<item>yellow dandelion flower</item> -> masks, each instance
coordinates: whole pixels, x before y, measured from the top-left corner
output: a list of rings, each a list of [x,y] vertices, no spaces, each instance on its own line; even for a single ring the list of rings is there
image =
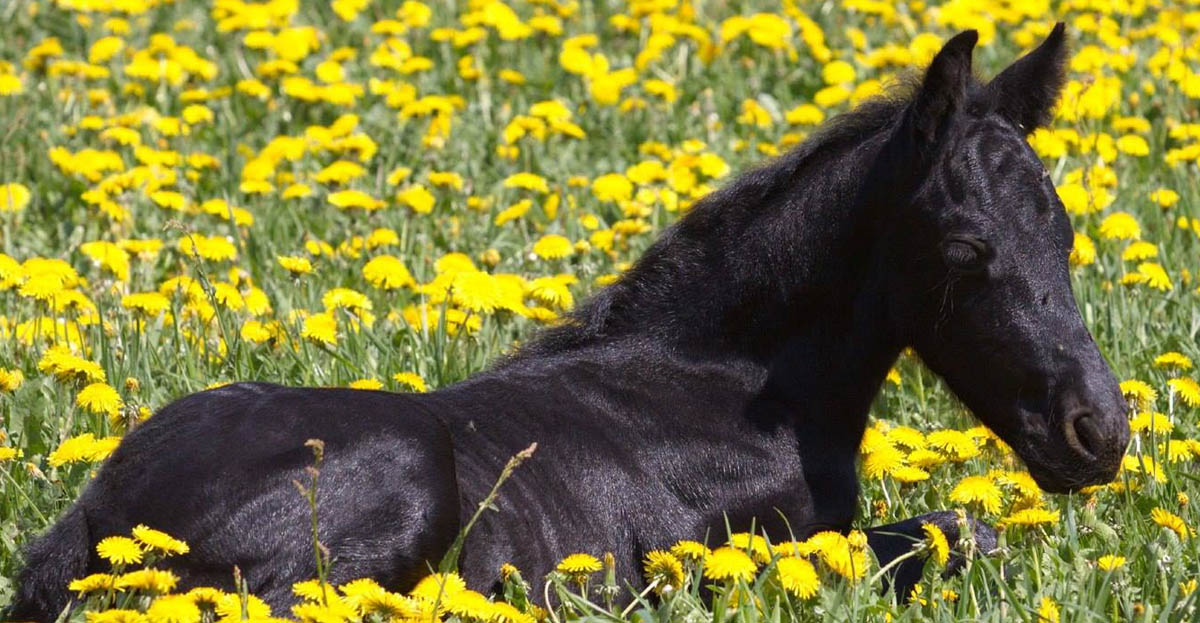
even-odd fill
[[[145,315],[151,317],[158,317],[170,309],[170,300],[164,295],[158,292],[146,292],[142,293],[134,293],[123,296],[121,300],[122,307]]]
[[[990,478],[985,476],[968,476],[958,483],[950,493],[949,499],[954,502],[962,504],[979,504],[987,513],[994,514],[999,513],[1002,502],[1002,495],[1000,490]]]
[[[877,444],[863,459],[863,470],[865,475],[874,479],[880,479],[905,466],[906,453],[885,440]]]
[[[366,169],[359,164],[352,161],[343,160],[339,160],[325,167],[314,175],[313,179],[319,183],[326,184],[345,184],[366,175]]]
[[[1157,392],[1148,384],[1135,378],[1120,382],[1120,390],[1127,400],[1134,402],[1139,410],[1147,410],[1157,398]]]
[[[193,600],[185,595],[167,595],[155,599],[146,612],[146,616],[151,623],[200,623],[202,615],[200,609]]]
[[[1140,261],[1158,257],[1158,248],[1155,244],[1144,241],[1135,241],[1130,243],[1122,253],[1122,261]]]
[[[0,392],[15,392],[23,383],[25,379],[23,372],[19,369],[10,369],[0,368]]]
[[[1151,512],[1151,519],[1157,524],[1172,531],[1181,539],[1188,539],[1191,535],[1191,529],[1182,518],[1160,507],[1155,507]]]
[[[1193,366],[1192,360],[1184,354],[1175,351],[1171,351],[1162,354],[1156,357],[1153,362],[1156,367],[1163,368],[1173,368],[1181,370],[1190,370]]]
[[[728,545],[745,551],[751,555],[757,563],[764,564],[770,561],[772,554],[767,540],[762,535],[753,535],[749,533],[735,533],[729,538]]]
[[[592,183],[592,191],[597,200],[616,202],[629,201],[632,197],[634,188],[632,182],[624,175],[617,173],[611,173],[596,178]]]
[[[812,536],[806,542],[808,547],[819,553],[822,563],[839,575],[854,582],[866,576],[868,561],[862,537],[856,537],[857,544],[846,536],[834,531],[823,531]]]
[[[1149,145],[1143,137],[1132,134],[1128,134],[1117,139],[1116,144],[1117,149],[1122,153],[1137,156],[1144,156],[1149,154]]]
[[[568,257],[574,253],[574,248],[569,239],[563,236],[555,234],[549,234],[544,236],[535,243],[533,247],[533,253],[537,256],[544,259],[560,259]]]
[[[120,441],[120,437],[108,437],[97,440],[92,433],[86,433],[66,440],[55,449],[49,456],[47,460],[52,466],[57,467],[70,463],[83,462],[95,462],[105,459],[116,447]]]
[[[314,192],[311,186],[301,183],[293,183],[286,187],[281,194],[281,197],[286,200],[289,199],[300,199],[312,196]]]
[[[18,212],[24,210],[29,203],[31,198],[31,193],[27,187],[18,183],[7,183],[5,184],[0,184],[0,213],[9,212]]]
[[[364,192],[356,190],[343,190],[338,192],[330,193],[327,197],[327,201],[332,205],[340,209],[360,208],[367,211],[372,211],[381,209],[386,206],[386,202],[377,199]]]
[[[753,579],[757,571],[757,565],[744,551],[730,547],[722,547],[714,550],[704,559],[704,576],[710,580],[723,581],[749,581]]]
[[[415,213],[422,214],[427,214],[431,213],[436,202],[436,198],[430,191],[420,184],[416,184],[405,189],[397,194],[397,200],[412,209]]]
[[[887,474],[897,482],[904,484],[909,484],[926,481],[931,477],[931,474],[923,469],[917,467],[905,465],[894,468]]]
[[[947,459],[940,453],[930,450],[923,449],[921,450],[915,450],[909,454],[906,460],[909,465],[915,468],[926,469],[940,465],[946,462]]]
[[[820,580],[813,565],[807,559],[794,557],[786,557],[779,560],[776,565],[776,573],[782,587],[789,593],[801,599],[807,599],[813,597],[817,592],[820,586]]]
[[[132,533],[133,538],[144,546],[162,555],[177,555],[189,553],[190,549],[186,542],[172,537],[164,532],[150,528],[141,523],[133,528]]]
[[[428,388],[425,382],[418,374],[411,372],[398,372],[391,377],[397,382],[417,392],[427,392]]]
[[[1138,265],[1136,275],[1126,275],[1126,277],[1134,276],[1138,277],[1137,281],[1157,290],[1164,291],[1169,291],[1173,289],[1173,284],[1169,276],[1160,264],[1152,262],[1145,262]]]
[[[646,558],[643,562],[645,576],[647,583],[655,584],[655,591],[661,595],[664,591],[681,588],[685,580],[684,570],[681,561],[674,555],[669,552],[658,550],[653,550],[647,554]]]
[[[546,179],[539,175],[527,172],[522,172],[511,175],[504,180],[503,185],[506,188],[518,188],[530,190],[545,194],[549,192],[549,187]]]
[[[121,590],[121,588],[117,581],[117,577],[113,575],[104,573],[95,573],[80,579],[72,580],[68,586],[68,590],[74,593],[89,593],[98,591]]]
[[[166,594],[175,588],[178,582],[178,577],[170,571],[150,568],[128,572],[118,578],[119,583],[128,588],[160,594]]]
[[[938,430],[928,434],[926,438],[927,444],[931,447],[941,451],[949,459],[958,462],[964,461],[979,455],[979,447],[975,440],[964,432],[956,430]]]
[[[22,93],[24,89],[23,85],[19,76],[8,73],[0,73],[0,96],[7,96]]]
[[[803,104],[789,111],[785,115],[785,119],[789,124],[798,125],[818,125],[825,120],[825,114],[817,107],[811,104]]]
[[[96,551],[100,557],[115,565],[121,565],[139,563],[143,557],[143,551],[136,541],[128,537],[120,536],[112,536],[102,539],[96,546]]]
[[[293,256],[276,256],[278,264],[294,276],[310,274],[313,270],[313,266],[311,262],[308,258]]]
[[[739,124],[755,126],[761,128],[767,128],[772,124],[772,120],[769,111],[760,104],[755,99],[744,99],[741,105],[741,114],[735,119]]]
[[[1128,455],[1122,458],[1122,468],[1133,473],[1141,473],[1149,475],[1153,477],[1155,481],[1161,484],[1167,482],[1166,474],[1162,468],[1153,457],[1146,455],[1138,456],[1132,455]]]
[[[1180,197],[1178,193],[1171,189],[1165,188],[1159,188],[1149,194],[1149,199],[1164,208],[1168,208],[1174,205],[1178,202]]]
[[[1140,432],[1149,430],[1153,430],[1159,433],[1165,433],[1173,430],[1174,425],[1164,414],[1155,412],[1140,412],[1130,420],[1129,426],[1132,432]]]
[[[601,562],[592,555],[584,553],[577,553],[568,556],[558,563],[556,570],[569,575],[579,577],[585,577],[590,574],[600,571],[602,567]]]
[[[292,589],[292,593],[303,599],[313,601],[324,601],[328,595],[335,594],[333,587],[318,580],[318,578],[304,581],[293,583]]]
[[[125,609],[111,609],[102,611],[89,611],[85,612],[85,619],[87,623],[148,623],[146,615],[137,610]]]
[[[1141,234],[1140,226],[1134,217],[1130,214],[1126,212],[1113,212],[1102,221],[1099,230],[1102,237],[1111,240],[1134,240],[1140,238]]]
[[[1184,377],[1169,379],[1167,383],[1172,392],[1179,396],[1183,402],[1189,406],[1194,407],[1200,406],[1200,383],[1190,378]]]
[[[1023,501],[1030,502],[1036,501],[1042,499],[1042,491],[1028,471],[1009,471],[996,474],[994,478],[997,483],[1015,489],[1016,493]]]
[[[1073,246],[1069,256],[1069,264],[1075,267],[1079,267],[1091,265],[1095,262],[1097,251],[1094,243],[1090,238],[1083,233],[1075,232]]]
[[[439,596],[443,599],[448,596],[467,590],[465,582],[457,573],[440,574],[436,573],[425,577],[409,592],[411,596],[421,601],[432,603],[438,600]]]
[[[331,593],[324,602],[316,601],[308,601],[292,606],[291,611],[294,618],[302,623],[344,623],[358,619],[358,613],[352,608],[341,600],[331,587]]]
[[[310,315],[304,319],[301,336],[314,342],[332,346],[336,346],[338,340],[337,331],[337,322],[330,311]]]
[[[90,384],[80,391],[76,398],[76,405],[92,413],[115,416],[123,405],[123,401],[115,389],[106,383],[100,382]]]
[[[18,290],[20,296],[42,301],[47,301],[53,299],[58,294],[64,290],[64,284],[62,279],[58,275],[48,274],[41,274],[30,277],[22,284]]]
[[[488,621],[492,619],[495,611],[493,603],[480,593],[470,590],[464,590],[447,597],[444,601],[446,610],[461,619],[468,620]]]
[[[1043,597],[1040,602],[1039,607],[1037,612],[1038,616],[1038,623],[1059,623],[1060,612],[1056,603],[1049,597]]]
[[[1124,566],[1126,562],[1126,558],[1121,556],[1110,554],[1102,556],[1097,560],[1098,568],[1105,571],[1112,571]]]
[[[362,272],[365,279],[374,287],[386,290],[392,290],[407,287],[414,287],[416,283],[411,274],[401,259],[390,255],[381,255],[372,259],[363,267]]]
[[[950,547],[947,538],[942,530],[936,525],[929,523],[922,523],[922,529],[926,537],[926,545],[931,553],[932,557],[939,566],[945,566],[949,559]]]
[[[373,303],[366,295],[350,288],[338,287],[326,291],[322,297],[322,303],[327,310],[339,309],[339,308],[353,311],[360,310],[369,310],[373,309]]]
[[[432,620],[435,614],[423,611],[417,601],[409,597],[386,591],[381,590],[377,592],[369,592],[359,596],[352,593],[347,596],[352,600],[358,597],[357,603],[364,616],[377,614],[394,619],[421,620]]]
[[[244,601],[239,594],[233,594],[221,593],[214,608],[220,623],[233,623],[245,620],[258,620],[268,618],[271,614],[270,606],[260,598],[254,595],[247,595]]]
[[[911,450],[916,450],[925,448],[927,444],[924,434],[913,428],[906,426],[896,426],[888,430],[884,435],[892,442],[905,447]]]
[[[670,552],[674,555],[682,560],[696,562],[701,560],[711,554],[712,550],[703,544],[696,541],[686,540],[678,542],[670,548]]]
[[[1044,524],[1057,523],[1060,519],[1060,513],[1042,508],[1029,508],[1020,510],[1009,515],[1000,520],[999,525],[1003,527],[1014,526],[1031,526]]]

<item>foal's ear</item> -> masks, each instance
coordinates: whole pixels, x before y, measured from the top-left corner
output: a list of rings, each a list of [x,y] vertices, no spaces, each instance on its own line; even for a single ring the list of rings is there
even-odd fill
[[[920,87],[915,96],[908,112],[908,122],[913,133],[912,137],[920,147],[929,146],[935,142],[940,129],[955,111],[964,106],[971,77],[972,51],[978,39],[977,30],[967,30],[951,38],[935,56],[926,71]]]
[[[1064,24],[1059,22],[1039,47],[1013,63],[993,79],[986,87],[985,97],[993,109],[1021,128],[1028,134],[1050,121],[1052,109],[1058,98],[1065,79],[1066,47],[1065,43]]]

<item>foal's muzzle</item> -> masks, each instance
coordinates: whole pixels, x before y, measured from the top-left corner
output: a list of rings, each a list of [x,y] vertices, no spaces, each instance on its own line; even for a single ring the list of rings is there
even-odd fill
[[[1067,391],[1059,397],[1057,411],[1061,416],[1053,419],[1049,432],[1050,443],[1059,442],[1058,459],[1049,461],[1058,473],[1042,475],[1047,482],[1042,487],[1052,492],[1070,492],[1086,486],[1110,483],[1118,472],[1129,441],[1130,432],[1125,403],[1114,379],[1107,383],[1101,383],[1099,391],[1083,392]]]

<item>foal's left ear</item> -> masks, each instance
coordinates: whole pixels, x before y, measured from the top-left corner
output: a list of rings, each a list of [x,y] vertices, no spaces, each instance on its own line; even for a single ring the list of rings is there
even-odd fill
[[[1012,64],[998,75],[986,86],[985,97],[992,108],[1021,128],[1027,135],[1050,121],[1053,107],[1057,100],[1065,80],[1066,47],[1063,22],[1059,22],[1040,46]]]
[[[918,148],[925,148],[936,143],[939,133],[956,110],[964,106],[972,73],[972,53],[979,36],[976,30],[967,30],[951,38],[936,55],[927,69],[908,111],[907,120]]]

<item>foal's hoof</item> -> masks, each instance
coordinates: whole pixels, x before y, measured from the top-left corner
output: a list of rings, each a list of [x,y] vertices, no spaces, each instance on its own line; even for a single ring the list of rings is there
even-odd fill
[[[941,577],[948,578],[960,573],[965,565],[964,549],[973,554],[989,555],[996,551],[998,544],[998,535],[993,527],[969,515],[965,515],[966,524],[970,527],[973,534],[963,544],[960,532],[960,516],[956,511],[941,511],[917,517],[923,522],[936,525],[945,535],[951,546],[951,555]]]
[[[957,574],[965,567],[967,556],[986,555],[992,554],[997,548],[997,533],[991,526],[968,515],[961,515],[953,511],[939,511],[915,517],[899,522],[873,528],[867,532],[869,542],[881,566],[885,566],[897,558],[911,551],[915,543],[925,538],[922,524],[932,524],[942,531],[951,547],[950,557],[941,576],[947,578]],[[920,580],[928,556],[920,556],[901,561],[884,579],[883,592],[893,588],[902,601],[908,602],[914,587]],[[964,540],[961,533],[963,524],[971,529],[971,534]]]

